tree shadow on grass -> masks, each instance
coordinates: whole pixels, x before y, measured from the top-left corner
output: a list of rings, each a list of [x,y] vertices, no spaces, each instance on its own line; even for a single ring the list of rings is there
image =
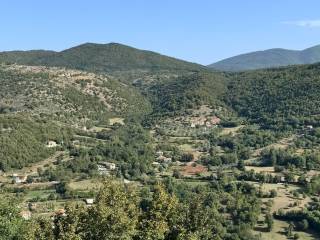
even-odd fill
[[[269,232],[267,228],[268,227],[262,226],[255,226],[254,229],[255,231],[260,232]]]

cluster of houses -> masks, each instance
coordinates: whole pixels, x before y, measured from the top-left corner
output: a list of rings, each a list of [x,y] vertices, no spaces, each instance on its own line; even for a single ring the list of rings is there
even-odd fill
[[[164,151],[157,151],[156,154],[156,160],[159,162],[163,162],[167,163],[172,161],[172,158],[170,157],[166,157],[163,152]]]
[[[162,164],[166,164],[170,163],[174,165],[179,166],[184,165],[184,163],[179,161],[175,161],[173,162],[171,157],[167,157],[164,153],[164,152],[160,150],[156,152],[156,156],[155,157],[156,161],[155,161],[151,164],[155,167],[157,167],[161,165]]]
[[[99,174],[102,175],[109,176],[112,171],[116,170],[116,165],[115,163],[105,162],[99,162],[97,165]]]
[[[190,127],[194,128],[198,126],[213,127],[218,125],[221,121],[221,119],[215,116],[205,117],[206,116],[201,116],[199,117],[192,117],[189,119]]]
[[[160,151],[160,150],[156,152],[155,157],[156,161],[155,161],[151,164],[156,167],[160,165],[162,164],[160,163],[170,163],[172,162],[172,158],[170,157],[165,156],[163,152],[164,151]]]

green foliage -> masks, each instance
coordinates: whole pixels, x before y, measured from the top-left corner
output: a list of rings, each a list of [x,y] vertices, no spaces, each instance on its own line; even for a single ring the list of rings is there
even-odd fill
[[[278,165],[283,166],[287,166],[287,167],[291,165],[295,166],[299,168],[304,168],[306,165],[306,159],[302,156],[297,155],[289,152],[288,150],[276,149],[271,148],[266,150],[262,151],[261,156],[261,161],[262,165],[269,166],[274,166]]]
[[[225,93],[226,89],[225,81],[227,81],[223,74],[218,73],[202,72],[197,73],[180,77],[174,81],[168,83],[164,83],[156,85],[148,89],[148,93],[154,106],[155,111],[159,111],[166,112],[174,112],[183,111],[199,106],[203,104],[216,105],[224,105],[221,101],[221,96]]]
[[[296,66],[277,69],[261,70],[231,74],[213,73],[202,72],[190,75],[183,76],[168,83],[164,83],[156,85],[148,89],[150,98],[155,110],[162,115],[166,113],[184,112],[188,109],[196,107],[203,104],[207,104],[213,106],[222,106],[229,110],[229,114],[236,112],[241,116],[248,118],[251,123],[256,123],[260,125],[264,128],[268,128],[273,130],[290,131],[304,126],[310,124],[316,127],[319,125],[319,117],[320,95],[318,94],[320,89],[320,80],[319,76],[320,70],[319,63],[314,65]]]
[[[95,143],[93,148],[78,148],[73,146],[69,146],[70,154],[74,160],[70,161],[59,162],[55,168],[49,168],[44,172],[40,174],[43,179],[51,180],[67,181],[78,176],[92,177],[98,175],[97,164],[105,161],[115,163],[117,168],[116,175],[124,177],[128,179],[143,179],[144,175],[153,173],[152,163],[154,160],[154,150],[151,145],[152,141],[148,131],[143,128],[138,122],[127,122],[126,125],[116,127],[112,130],[99,132],[96,137],[102,141]]]
[[[272,230],[274,223],[274,221],[272,215],[268,213],[265,218],[265,222],[267,225],[267,230],[270,232]]]
[[[281,130],[292,129],[304,124],[305,117],[309,117],[319,113],[320,99],[319,91],[320,87],[320,77],[319,79],[320,67],[319,63],[314,65],[299,66],[277,69],[273,69],[247,72],[230,75],[231,80],[228,87],[229,90],[226,95],[226,103],[241,115],[249,118],[267,128],[272,128]]]
[[[1,196],[0,203],[0,240],[24,240],[24,234],[26,234],[28,228],[27,226],[28,224],[23,220],[19,214],[19,209],[15,206],[17,206],[17,201],[14,199]]]
[[[122,239],[127,240],[131,239],[137,232],[136,225],[137,227],[138,221],[139,211],[137,206],[138,202],[138,197],[135,191],[131,188],[127,188],[122,184],[116,183],[112,184],[106,182],[103,188],[98,195],[96,199],[96,203],[93,207],[89,209],[85,218],[84,226],[81,227],[84,233],[83,235],[83,239],[94,239],[109,240]]]
[[[52,230],[52,226],[53,226],[51,221],[45,217],[38,217],[31,221],[30,226],[27,233],[25,237],[26,240],[35,240],[33,239],[40,240],[55,240],[54,234]]]
[[[123,176],[130,178],[139,178],[142,174],[150,172],[151,168],[151,164],[154,158],[154,151],[150,144],[151,140],[149,133],[144,129],[137,123],[133,122],[129,122],[124,126],[119,128],[112,132],[108,132],[102,133],[98,135],[99,138],[107,140],[104,144],[98,145],[96,149],[95,149],[88,154],[93,155],[99,155],[105,160],[110,160],[115,162],[119,165],[119,169]]]
[[[223,183],[217,182],[211,186],[200,186],[193,189],[171,182],[171,193],[161,184],[157,183],[151,186],[151,192],[140,192],[133,186],[109,180],[103,186],[95,199],[93,206],[87,207],[77,204],[70,204],[65,207],[65,213],[56,214],[52,220],[46,219],[42,217],[36,218],[29,222],[25,222],[17,215],[12,219],[14,215],[2,214],[3,219],[2,223],[7,223],[6,227],[1,229],[11,229],[2,236],[10,236],[2,239],[15,239],[84,240],[94,239],[117,240],[123,239],[132,240],[136,239],[147,240],[177,240],[184,239],[209,240],[213,239],[244,240],[258,239],[250,233],[257,220],[260,213],[260,202],[257,198],[255,189],[243,183]],[[186,192],[179,199],[174,193],[179,189]],[[21,238],[15,237],[18,228]],[[3,210],[3,199],[1,205]],[[22,231],[24,229],[29,231]]]
[[[139,235],[139,239],[144,240],[149,240],[166,239],[170,232],[175,226],[177,219],[178,199],[174,196],[172,196],[166,192],[162,185],[156,185],[153,190],[153,199],[146,205],[146,210],[141,217],[140,222],[141,226],[139,226],[140,231]]]
[[[68,128],[58,126],[54,123],[33,119],[23,115],[20,116],[16,115],[0,115],[0,170],[7,170],[11,168],[21,168],[35,162],[46,159],[48,157],[53,153],[54,149],[47,148],[46,145],[50,139],[59,143],[68,142],[72,133]]]

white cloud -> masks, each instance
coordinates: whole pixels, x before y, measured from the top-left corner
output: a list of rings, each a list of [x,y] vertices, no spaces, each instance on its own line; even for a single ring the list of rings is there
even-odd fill
[[[293,25],[301,27],[314,28],[320,27],[320,19],[316,19],[314,20],[303,20],[293,21],[289,21],[281,22],[284,24]]]

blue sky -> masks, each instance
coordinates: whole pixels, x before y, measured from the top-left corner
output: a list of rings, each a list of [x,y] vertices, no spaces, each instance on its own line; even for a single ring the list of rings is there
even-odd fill
[[[26,0],[0,0],[0,33],[0,51],[11,50],[45,49],[62,50],[86,42],[95,42],[100,43],[117,42],[143,49],[151,50],[179,58],[203,64],[208,64],[221,59],[250,51],[279,47],[293,49],[301,49],[315,45],[320,44],[320,0],[314,0],[112,0]]]

